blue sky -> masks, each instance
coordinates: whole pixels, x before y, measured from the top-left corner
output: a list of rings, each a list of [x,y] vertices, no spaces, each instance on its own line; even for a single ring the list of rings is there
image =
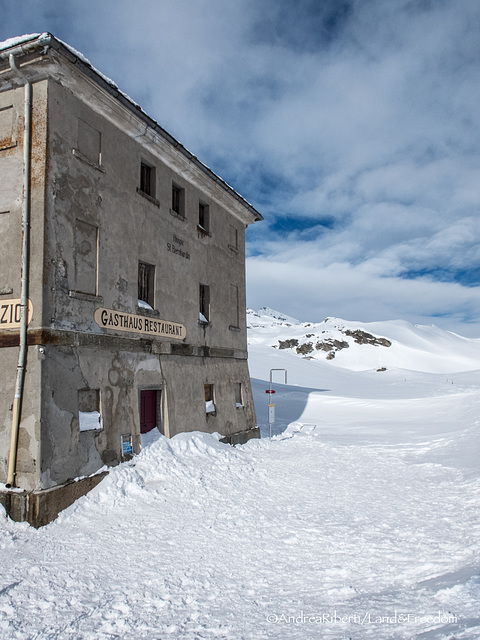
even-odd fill
[[[478,0],[175,0],[0,0],[0,40],[25,33],[49,31],[83,53],[98,69],[111,78],[165,128],[251,202],[266,218],[247,231],[248,305],[255,308],[267,305],[308,322],[332,316],[361,321],[403,319],[422,324],[435,324],[470,337],[480,337],[480,5]]]

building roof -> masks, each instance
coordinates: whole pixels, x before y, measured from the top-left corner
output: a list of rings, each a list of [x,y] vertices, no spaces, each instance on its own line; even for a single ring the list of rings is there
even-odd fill
[[[253,215],[255,221],[263,220],[263,216],[244,198],[171,135],[152,118],[133,100],[126,94],[120,90],[116,84],[93,66],[85,56],[51,34],[47,32],[40,34],[30,34],[12,38],[0,43],[0,60],[7,60],[10,54],[17,56],[42,53],[47,54],[49,47],[62,54],[72,63],[78,66],[83,72],[135,114],[157,133],[174,147],[184,156],[244,207]]]

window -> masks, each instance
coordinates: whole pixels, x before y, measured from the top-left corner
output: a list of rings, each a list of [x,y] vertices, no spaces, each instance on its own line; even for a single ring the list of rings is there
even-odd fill
[[[208,285],[200,284],[199,287],[199,322],[206,324],[210,321],[210,288]]]
[[[155,168],[143,161],[141,162],[140,177],[140,191],[145,194],[155,199]]]
[[[238,252],[238,230],[232,225],[230,225],[230,232],[229,245],[228,245],[230,249],[236,252]]]
[[[155,266],[142,262],[138,262],[138,306],[145,309],[154,309]]]
[[[210,226],[209,205],[199,201],[199,215],[198,226],[201,231],[208,233],[210,230]]]
[[[212,414],[216,412],[214,401],[214,384],[205,384],[204,387],[205,402],[206,414]]]
[[[16,146],[16,143],[14,139],[14,132],[15,114],[13,106],[8,106],[0,109],[0,150]]]
[[[172,185],[172,204],[171,208],[174,213],[181,217],[185,217],[185,190],[176,184],[174,182]]]
[[[77,156],[79,152],[81,158],[97,166],[101,166],[101,133],[99,131],[83,120],[79,118],[78,123]]]
[[[238,286],[231,284],[230,287],[230,329],[239,329],[239,295]]]
[[[97,277],[98,255],[98,227],[77,219],[75,225],[75,288],[77,292],[92,295],[97,295]]]
[[[156,198],[156,170],[154,166],[143,160],[142,159],[140,166],[140,186],[137,187],[137,192],[142,196],[160,208],[160,203]]]
[[[235,398],[236,408],[244,407],[243,406],[243,398],[242,387],[242,383],[238,382],[240,383],[234,383]]]
[[[98,389],[83,389],[78,391],[78,401],[79,423],[80,431],[86,431],[102,429],[103,428],[100,410],[100,393]]]

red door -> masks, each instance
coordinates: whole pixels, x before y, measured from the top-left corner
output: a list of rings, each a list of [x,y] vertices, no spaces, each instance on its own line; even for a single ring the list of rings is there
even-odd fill
[[[157,426],[157,390],[142,390],[140,400],[141,407],[140,414],[140,432],[143,434],[148,432]]]

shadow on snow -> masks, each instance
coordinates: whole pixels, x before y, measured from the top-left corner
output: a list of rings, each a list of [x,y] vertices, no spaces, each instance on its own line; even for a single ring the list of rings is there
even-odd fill
[[[298,420],[303,413],[307,404],[310,393],[319,393],[328,391],[327,389],[311,388],[282,384],[275,382],[271,386],[276,392],[272,397],[272,402],[275,406],[275,422],[272,426],[272,436],[282,434],[289,424]],[[262,438],[269,436],[268,414],[269,396],[266,392],[269,388],[269,381],[252,378],[251,381],[258,426],[259,426]]]

